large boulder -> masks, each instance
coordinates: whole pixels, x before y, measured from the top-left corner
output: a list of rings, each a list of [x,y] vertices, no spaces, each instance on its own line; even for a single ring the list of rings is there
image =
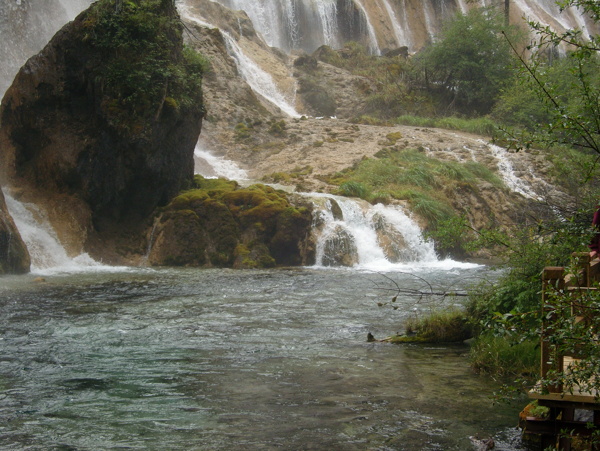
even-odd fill
[[[309,244],[312,216],[310,204],[301,205],[299,200],[293,203],[287,193],[259,184],[240,189],[237,183],[220,179],[206,179],[196,175],[195,188],[182,193],[159,212],[149,238],[148,263],[154,265],[206,266],[245,268],[259,268],[275,266],[293,266],[314,263],[314,254]]]
[[[5,182],[22,187],[29,198],[43,198],[50,210],[60,210],[55,204],[64,202],[64,195],[74,198],[72,204],[80,205],[78,223],[90,224],[84,249],[101,254],[106,248],[106,241],[117,233],[133,236],[148,216],[157,206],[164,205],[193,179],[193,151],[198,138],[204,113],[201,90],[201,75],[206,66],[201,56],[183,46],[181,22],[172,0],[153,1],[139,0],[120,2],[99,0],[56,34],[45,48],[25,64],[4,96],[0,112],[0,175]]]
[[[0,274],[15,273],[25,273],[29,271],[30,267],[30,257],[27,249],[8,211],[3,193],[0,189]]]

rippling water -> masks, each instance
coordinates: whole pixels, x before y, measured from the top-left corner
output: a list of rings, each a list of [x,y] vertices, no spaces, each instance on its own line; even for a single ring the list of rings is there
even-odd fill
[[[494,387],[469,371],[466,359],[467,347],[402,346],[365,342],[368,331],[379,338],[396,332],[403,317],[432,308],[425,299],[403,298],[397,311],[376,307],[376,301],[389,299],[389,280],[379,274],[343,270],[307,269],[254,271],[163,269],[47,276],[45,282],[33,282],[34,276],[0,277],[0,448],[5,449],[196,449],[225,450],[232,449],[455,450],[473,449],[468,436],[495,437],[497,449],[517,449],[516,410],[492,405],[489,397]],[[485,268],[422,272],[417,275],[447,287],[464,285],[466,279],[485,275]],[[402,286],[421,287],[421,280],[404,274],[387,274]]]

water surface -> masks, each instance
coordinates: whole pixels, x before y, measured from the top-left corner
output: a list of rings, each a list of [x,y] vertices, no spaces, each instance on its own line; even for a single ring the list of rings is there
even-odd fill
[[[490,396],[496,386],[469,371],[465,346],[404,346],[365,342],[368,331],[381,338],[397,331],[403,317],[428,311],[439,300],[399,297],[397,310],[377,306],[376,302],[389,300],[391,284],[382,275],[345,270],[303,269],[256,271],[165,269],[54,275],[36,283],[33,276],[0,277],[0,447],[4,449],[199,449],[226,450],[230,449],[457,450],[473,449],[469,436],[495,437],[497,449],[518,449],[515,409],[492,405]],[[417,274],[438,287],[454,288],[485,274],[485,268],[447,271],[423,270]],[[399,273],[387,275],[404,287],[423,288],[422,280]]]

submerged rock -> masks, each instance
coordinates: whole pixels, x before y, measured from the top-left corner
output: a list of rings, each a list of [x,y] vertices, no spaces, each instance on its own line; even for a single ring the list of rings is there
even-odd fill
[[[25,273],[29,271],[30,267],[30,257],[26,247],[8,211],[3,193],[0,189],[0,274],[15,273]]]

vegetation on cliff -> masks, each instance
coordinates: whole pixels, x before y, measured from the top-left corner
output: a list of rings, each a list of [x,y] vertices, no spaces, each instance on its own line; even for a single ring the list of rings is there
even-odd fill
[[[190,265],[247,268],[259,268],[306,263],[307,256],[303,248],[309,234],[312,221],[310,208],[293,206],[284,192],[259,184],[242,189],[236,183],[222,179],[207,179],[197,175],[194,183],[195,187],[174,198],[160,213],[149,257],[150,263],[156,265]]]
[[[401,52],[392,52],[381,57],[370,55],[367,49],[356,43],[348,43],[342,51],[334,51],[325,47],[316,51],[315,56],[325,62],[345,69],[373,80],[374,84],[370,86],[365,85],[366,106],[362,114],[375,116],[384,119],[392,119],[405,115],[414,115],[427,117],[457,115],[475,117],[489,113],[505,87],[509,86],[515,75],[516,58],[505,36],[509,36],[511,41],[520,44],[522,37],[517,28],[505,25],[503,12],[493,7],[471,9],[465,14],[459,13],[446,23],[437,39],[416,55],[409,57]]]
[[[115,3],[111,1],[97,1],[87,12],[77,35],[84,42],[97,49],[93,63],[96,68],[93,75],[100,85],[96,87],[102,94],[101,110],[112,125],[134,133],[140,133],[164,113],[176,115],[184,115],[195,112],[199,108],[203,108],[202,95],[202,76],[209,69],[208,61],[187,46],[181,50],[182,28],[173,0],[126,0]]]

